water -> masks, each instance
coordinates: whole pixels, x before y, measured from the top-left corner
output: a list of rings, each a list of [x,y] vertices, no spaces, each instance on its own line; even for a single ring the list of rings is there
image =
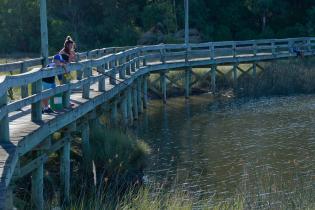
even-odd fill
[[[160,101],[151,101],[150,108],[137,127],[137,135],[149,144],[153,150],[145,173],[149,179],[167,186],[175,186],[183,191],[187,191],[198,197],[222,196],[228,198],[241,191],[252,191],[258,194],[280,193],[287,194],[292,193],[300,187],[307,188],[315,188],[315,169],[314,165],[315,155],[315,95],[305,95],[285,97],[274,97],[257,99],[221,100],[212,100],[210,96],[205,95],[191,98],[187,104],[184,99],[170,99],[166,107],[162,105]]]

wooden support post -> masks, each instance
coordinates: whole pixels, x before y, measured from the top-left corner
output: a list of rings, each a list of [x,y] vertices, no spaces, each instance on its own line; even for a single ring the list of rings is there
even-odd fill
[[[105,86],[105,79],[104,77],[100,79],[99,78],[98,85],[98,90],[99,92],[103,92],[106,91]],[[96,68],[98,68],[98,71],[100,75],[104,75],[105,74],[106,66],[104,63],[103,65],[102,65]]]
[[[41,37],[41,52],[43,59],[43,67],[46,67],[48,64],[48,58],[49,54],[48,47],[49,49],[48,42],[48,36],[47,17],[47,13],[46,0],[40,0],[40,19]]]
[[[127,126],[128,124],[128,110],[127,101],[128,96],[125,92],[122,97],[121,109],[123,121],[124,126]]]
[[[217,92],[216,91],[216,73],[217,67],[216,65],[212,65],[211,68],[211,88],[213,93]]]
[[[111,104],[111,123],[112,125],[116,125],[117,123],[117,105],[118,103],[116,99],[115,98]]]
[[[132,91],[131,87],[128,87],[127,92],[127,106],[128,114],[128,118],[131,124],[132,124],[133,120],[133,116],[132,105]]]
[[[126,58],[124,57],[125,58],[121,58],[119,64],[119,79],[125,79],[126,77],[126,67],[125,62]]]
[[[133,109],[134,119],[137,120],[138,118],[138,108],[137,97],[138,93],[137,90],[137,86],[136,84],[134,85],[132,91],[133,89]]]
[[[110,62],[110,70],[111,68],[109,75],[110,76],[109,80],[111,85],[116,85],[116,59],[115,59],[111,61]]]
[[[236,58],[236,45],[235,41],[232,45],[232,52],[233,58]]]
[[[136,55],[136,70],[139,70],[140,66],[140,51],[138,51]]]
[[[89,138],[90,134],[90,130],[89,123],[85,123],[85,124],[82,128],[81,139],[82,137],[82,147],[83,157],[84,167],[87,174],[90,174],[92,171],[92,163],[91,159],[90,144],[90,140]]]
[[[144,54],[142,52],[143,60],[143,66],[146,66],[147,64],[146,58]]]
[[[126,58],[126,64],[127,62],[126,67],[126,73],[127,75],[131,75],[131,67],[130,58],[129,54]]]
[[[44,203],[43,190],[44,184],[43,180],[44,170],[44,165],[45,164],[41,163],[40,164],[32,173],[32,201],[34,206],[36,210],[43,210],[44,208]]]
[[[191,72],[193,70],[189,67],[190,68],[186,68],[185,71],[185,98],[188,99],[190,95],[191,89],[190,85],[191,81]]]
[[[135,62],[135,55],[134,53],[131,57],[131,72],[135,72],[136,71]]]
[[[76,72],[76,76],[77,80],[82,80],[83,71],[81,70],[77,70]],[[76,62],[77,64],[80,60],[80,57],[78,53],[76,56]]]
[[[253,44],[253,51],[254,57],[256,57],[258,52],[257,48],[258,48],[256,40],[255,40]]]
[[[274,58],[275,56],[276,58],[276,50],[275,43],[274,39],[271,43],[272,54]]]
[[[10,140],[9,131],[9,124],[8,113],[7,113],[3,116],[2,120],[0,117],[0,142],[8,142]],[[7,105],[7,91],[3,91],[3,95],[1,96],[0,97],[0,108],[8,106]]]
[[[144,74],[143,83],[143,107],[146,109],[148,105],[148,80],[149,76],[147,73],[145,76]]]
[[[137,95],[138,111],[139,113],[143,113],[143,103],[142,96],[143,98],[142,83],[143,78],[141,75],[137,80]]]
[[[64,109],[65,108],[69,108],[71,107],[70,102],[70,100],[71,90],[68,90],[64,92],[62,96],[62,101]],[[69,84],[70,82],[70,80],[65,78],[63,75],[62,80],[62,84]]]
[[[25,98],[28,97],[28,85],[25,85],[21,86],[21,98]],[[24,62],[22,62],[21,65],[20,69],[20,73],[22,73],[22,74],[28,71],[27,70],[27,69]]]
[[[255,80],[256,76],[257,72],[256,73],[257,69],[257,65],[255,61],[253,64],[253,70],[252,75]]]
[[[307,38],[307,50],[308,52],[312,52],[311,39],[312,38]]]
[[[233,84],[235,89],[237,86],[238,75],[237,74],[237,67],[238,65],[239,64],[235,63],[233,65]]]
[[[82,98],[87,99],[89,99],[90,95],[90,83],[87,83],[83,85],[83,87]],[[90,66],[88,66],[84,69],[84,73],[83,77],[88,79],[92,74],[92,67]]]
[[[71,146],[70,143],[70,133],[69,136],[66,140],[64,145],[60,152],[60,176],[61,190],[61,194],[60,199],[61,197],[61,202],[62,206],[65,204],[69,204],[70,198],[70,153]]]
[[[163,102],[165,105],[166,101],[166,74],[165,72],[161,72],[160,75],[160,83],[162,95]]]
[[[40,101],[33,103],[31,106],[31,117],[33,122],[37,122],[42,120],[42,108],[41,101]],[[42,80],[40,79],[32,84],[32,94],[36,94],[41,92],[42,90]]]

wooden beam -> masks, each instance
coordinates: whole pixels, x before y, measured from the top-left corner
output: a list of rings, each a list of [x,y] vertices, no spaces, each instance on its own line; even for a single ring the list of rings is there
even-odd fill
[[[70,198],[70,167],[71,169],[70,162],[70,153],[71,149],[70,140],[70,134],[68,134],[69,137],[67,138],[61,151],[60,152],[60,181],[61,187],[60,185],[61,193],[61,206],[64,206],[65,204],[69,204]]]
[[[216,65],[212,65],[211,68],[211,88],[213,93],[217,92],[216,91],[216,74],[217,70],[216,72],[217,67]]]
[[[128,87],[127,92],[127,102],[128,118],[131,125],[133,123],[133,119],[132,104],[132,91],[131,87]]]
[[[143,105],[145,109],[147,108],[148,104],[148,80],[149,76],[147,73],[145,76],[144,74],[143,81]]]
[[[191,91],[191,87],[190,82],[191,84],[191,79],[192,69],[188,67],[185,70],[185,98],[188,99],[190,95]]]
[[[39,102],[32,103],[31,108],[31,117],[32,121],[37,122],[41,121],[42,119],[42,108],[41,101],[37,101]],[[33,83],[32,84],[32,94],[34,95],[40,93],[42,90],[42,79],[41,79]]]
[[[44,174],[44,165],[42,162],[32,173],[32,201],[34,206],[36,210],[43,210],[44,208],[44,198],[43,194],[44,182],[43,178]]]
[[[87,99],[91,98],[90,97],[90,83],[87,83],[83,85],[83,87],[82,98]],[[86,67],[85,69],[84,67],[84,73],[83,71],[84,75],[83,73],[84,78],[90,79],[89,78],[92,74],[92,67]]]
[[[166,96],[167,98],[166,94],[166,90],[167,92],[166,87],[166,79],[165,74],[166,74],[164,71],[160,73],[160,84],[163,102],[165,105],[166,101]]]
[[[47,11],[46,0],[40,0],[40,15],[41,41],[41,52],[43,59],[43,64],[44,68],[47,64],[48,66],[48,59],[49,53],[48,49],[49,49],[48,40],[48,36],[47,17]]]
[[[0,117],[0,142],[9,142],[10,138],[9,131],[9,124],[8,113],[6,113],[2,118],[2,120]],[[0,108],[2,107],[6,107],[7,105],[7,99],[6,90],[4,94],[5,95],[0,96]]]
[[[142,76],[140,76],[137,80],[137,93],[138,91],[137,95],[138,111],[139,113],[143,113],[143,104],[142,95],[143,95],[142,91],[143,93],[142,88]]]
[[[111,123],[112,125],[116,125],[117,123],[117,116],[118,118],[117,113],[117,108],[118,102],[116,98],[112,101],[111,106]]]
[[[132,85],[133,97],[133,113],[134,115],[133,117],[136,121],[138,118],[138,105],[137,96],[138,98],[137,86],[135,83],[133,87]]]
[[[121,105],[121,109],[123,121],[124,126],[127,126],[128,124],[128,107],[127,103],[128,97],[127,93],[124,93],[122,97],[123,97],[122,100]]]
[[[82,127],[81,132],[82,143],[83,159],[84,169],[87,174],[90,174],[92,171],[91,151],[90,150],[90,130],[89,123],[84,123],[86,124]]]

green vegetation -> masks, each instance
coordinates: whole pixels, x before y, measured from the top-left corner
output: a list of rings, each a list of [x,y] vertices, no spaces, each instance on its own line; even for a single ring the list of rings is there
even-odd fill
[[[98,195],[93,194],[91,197],[85,197],[77,200],[72,203],[70,209],[148,209],[152,210],[165,209],[189,209],[198,208],[203,209],[222,210],[236,209],[234,210],[253,209],[277,209],[281,210],[294,209],[314,209],[315,205],[314,190],[312,186],[312,177],[310,174],[300,178],[296,178],[294,187],[287,187],[293,185],[279,177],[275,176],[269,168],[262,171],[256,171],[249,174],[245,173],[242,181],[236,193],[230,197],[225,197],[214,194],[207,197],[195,197],[193,193],[191,194],[184,192],[179,188],[167,189],[160,185],[156,184],[150,184],[135,190],[131,188],[128,192],[122,195],[116,195],[116,199],[112,200],[108,195],[113,195],[107,191],[102,191],[102,194]],[[288,192],[282,190],[283,189],[292,190]]]
[[[87,1],[79,0],[75,1],[47,0],[48,15],[49,44],[51,53],[59,51],[67,34],[72,35],[77,42],[80,51],[114,45],[136,45],[142,39],[144,34],[154,28],[156,29],[152,39],[152,33],[146,36],[148,43],[182,42],[182,35],[181,31],[184,27],[184,0],[136,0],[132,1],[120,0],[99,0]],[[192,41],[203,41],[238,40],[264,38],[272,38],[306,36],[315,36],[314,26],[315,20],[315,2],[311,0],[298,1],[294,0],[210,0],[195,0],[190,2],[190,26],[196,31],[191,35]],[[0,4],[0,53],[5,54],[19,52],[40,52],[39,0],[2,0]]]

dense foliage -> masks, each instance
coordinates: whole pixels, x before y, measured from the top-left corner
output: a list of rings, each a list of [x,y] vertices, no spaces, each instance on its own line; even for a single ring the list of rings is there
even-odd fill
[[[65,0],[47,0],[48,14],[49,43],[51,52],[58,50],[62,47],[63,39],[69,34],[73,36],[81,50],[117,45],[136,45],[143,34],[159,23],[163,28],[162,33],[168,37],[172,37],[175,32],[183,28],[184,0]],[[257,38],[282,37],[311,36],[315,35],[315,0],[309,0],[202,0],[190,0],[190,21],[191,27],[196,29],[200,32],[202,41],[221,40],[237,40]],[[40,48],[39,17],[39,0],[0,0],[0,53],[25,52],[39,52]],[[170,38],[163,41],[170,42],[175,40]]]

